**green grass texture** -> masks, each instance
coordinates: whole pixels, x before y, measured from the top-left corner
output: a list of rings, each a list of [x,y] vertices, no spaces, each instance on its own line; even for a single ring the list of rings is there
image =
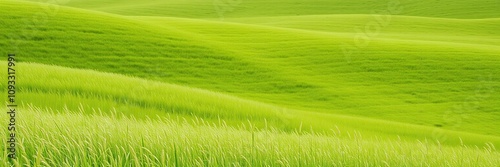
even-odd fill
[[[22,122],[26,135],[60,135],[55,147],[44,146],[45,138],[22,144],[24,158],[18,162],[29,166],[91,164],[145,166],[202,166],[288,166],[366,166],[496,166],[499,155],[494,148],[500,146],[500,92],[500,2],[492,0],[449,1],[369,0],[342,1],[338,0],[281,0],[273,1],[251,0],[175,0],[171,1],[57,0],[44,3],[7,0],[0,2],[0,50],[2,54],[17,53],[19,103],[33,122],[35,116],[59,120],[61,125],[68,128],[63,135],[56,132],[37,132],[28,128],[37,124],[28,121]],[[149,131],[125,140],[91,143],[68,146],[63,150],[54,149],[86,138],[69,134],[79,128],[69,122],[80,122],[79,127],[86,126],[83,118],[97,122],[112,121],[115,131],[83,132],[79,135],[107,136],[118,139],[124,136],[122,124],[136,126],[135,131]],[[216,138],[207,138],[207,145],[197,145],[204,137],[218,134],[229,140],[219,144]],[[252,147],[241,143],[258,134],[262,135]],[[158,139],[177,134],[168,144],[160,144]],[[6,94],[7,82],[0,82],[0,92]],[[182,130],[162,133],[173,126],[179,126]],[[125,158],[124,153],[131,151],[150,151],[130,155]],[[266,141],[275,144],[276,148],[264,148]],[[91,149],[86,157],[79,147]],[[203,123],[184,125],[180,120]],[[60,159],[63,154],[75,155],[70,159]],[[180,136],[193,137],[193,141],[183,141]],[[139,139],[152,144],[140,147]],[[265,141],[263,133],[277,140]],[[392,150],[391,155],[383,154],[380,149]],[[329,150],[344,146],[345,151]],[[5,69],[7,62],[1,61],[0,67]],[[192,149],[177,152],[180,147]],[[0,70],[0,75],[7,76],[5,70]],[[425,147],[429,153],[418,152]],[[185,146],[172,146],[180,142]],[[150,135],[160,135],[156,140]],[[109,151],[97,150],[109,147]],[[150,120],[159,117],[162,121]]]

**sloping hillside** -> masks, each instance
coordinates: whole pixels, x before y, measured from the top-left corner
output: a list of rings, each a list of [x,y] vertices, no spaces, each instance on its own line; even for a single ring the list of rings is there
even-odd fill
[[[441,28],[433,28],[435,20],[416,17],[393,17],[392,25],[362,45],[355,42],[357,34],[338,26],[315,25],[324,29],[311,28],[305,18],[297,17],[299,22],[303,19],[304,24],[286,22],[271,24],[274,18],[262,19],[268,23],[259,22],[255,25],[250,25],[251,19],[243,21],[247,23],[229,23],[177,18],[126,17],[115,15],[61,7],[57,15],[36,30],[31,38],[19,39],[20,61],[52,64],[117,73],[222,92],[283,107],[314,112],[323,112],[373,118],[429,126],[438,126],[446,129],[473,132],[483,134],[498,135],[499,106],[495,104],[500,98],[495,92],[499,86],[497,77],[499,60],[498,37],[493,28],[500,24],[495,19],[474,21],[450,19],[442,19]],[[17,34],[23,30],[22,17],[41,9],[37,4],[26,3],[21,6],[13,2],[3,2],[2,6],[12,12],[3,11],[5,16],[3,30]],[[348,26],[362,25],[365,16],[326,17],[334,22],[352,17],[361,21],[350,22]],[[451,120],[444,119],[448,113],[463,113],[463,119]],[[407,19],[412,19],[421,26],[410,29],[403,28],[412,23]],[[474,23],[483,29],[472,29]],[[467,31],[463,36],[455,35]]]
[[[309,15],[338,14],[371,14],[375,13],[382,14],[451,18],[498,18],[500,14],[498,10],[500,3],[496,0],[470,0],[466,1],[438,0],[419,1],[413,0],[357,0],[353,1],[337,0],[277,0],[273,1],[261,0],[179,0],[173,1],[151,0],[126,0],[122,1],[108,0],[70,0],[66,1],[57,1],[63,5],[124,15],[143,16],[168,16],[198,18],[234,18],[264,16],[286,16]]]
[[[348,1],[334,0],[281,0],[275,1],[253,0],[123,0],[78,0],[45,2],[0,0],[0,53],[16,53],[16,96],[18,106],[17,141],[0,144],[4,148],[17,144],[18,160],[6,159],[7,151],[0,152],[0,166],[89,166],[97,164],[107,166],[302,166],[306,164],[313,166],[498,166],[500,141],[500,92],[500,1],[490,0],[459,1],[443,0],[420,1],[410,0],[389,0],[385,1],[363,0]],[[7,94],[7,82],[0,82],[0,93]],[[1,135],[12,138],[10,127],[0,131]],[[1,114],[1,120],[12,121],[12,115]],[[7,69],[7,62],[0,60],[0,68]],[[7,70],[0,70],[0,76],[7,76]]]
[[[488,141],[495,145],[500,143],[499,137],[444,130],[437,130],[430,127],[373,119],[332,114],[322,114],[309,111],[290,109],[254,101],[247,100],[215,92],[120,75],[86,70],[82,70],[28,63],[21,63],[16,65],[17,71],[23,71],[16,76],[19,81],[17,85],[19,103],[23,109],[41,108],[46,109],[56,114],[65,114],[69,111],[78,112],[85,115],[102,114],[110,114],[116,116],[134,117],[140,120],[149,120],[153,118],[172,118],[177,121],[202,122],[220,126],[222,125],[234,128],[240,128],[250,122],[257,129],[266,129],[271,128],[284,132],[314,132],[322,134],[330,134],[334,129],[336,133],[345,134],[360,134],[369,139],[392,139],[396,138],[413,141],[417,139],[433,139],[437,137],[427,132],[434,131],[447,136],[447,145],[457,145],[462,143],[482,145],[484,141]],[[0,67],[6,68],[4,61]],[[6,93],[6,89],[1,89],[1,93]],[[3,88],[8,86],[1,84]],[[348,135],[342,137],[352,137]]]

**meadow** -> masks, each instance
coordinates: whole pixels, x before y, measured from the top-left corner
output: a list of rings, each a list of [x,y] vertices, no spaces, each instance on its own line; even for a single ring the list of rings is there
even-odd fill
[[[105,166],[499,166],[500,155],[495,148],[500,146],[499,78],[500,68],[500,20],[499,3],[493,0],[424,2],[396,0],[374,2],[366,0],[346,1],[333,0],[312,2],[302,0],[280,1],[222,1],[183,0],[167,1],[150,0],[144,1],[78,0],[39,2],[6,0],[0,2],[0,48],[3,54],[15,52],[18,59],[18,94],[20,115],[19,160],[12,162],[21,166],[92,166],[98,164]],[[6,94],[7,83],[0,82],[0,92]],[[3,152],[1,162],[4,166],[9,163]],[[1,60],[0,67],[5,69],[7,62]],[[5,70],[0,70],[0,76],[6,76]],[[7,115],[3,114],[2,119],[7,121]]]
[[[22,166],[494,166],[500,163],[499,154],[491,144],[483,147],[452,146],[445,146],[424,141],[407,142],[400,140],[366,140],[359,134],[354,134],[347,138],[338,138],[344,134],[338,133],[321,134],[296,132],[287,133],[275,128],[260,130],[254,130],[252,124],[248,123],[245,128],[234,128],[223,125],[216,125],[200,120],[191,122],[177,118],[161,117],[140,120],[117,113],[94,113],[90,115],[85,114],[83,110],[77,111],[65,110],[62,115],[29,106],[22,109],[20,134],[27,137],[21,141],[18,153],[21,155],[14,164]],[[2,166],[8,166],[7,161],[2,161]]]

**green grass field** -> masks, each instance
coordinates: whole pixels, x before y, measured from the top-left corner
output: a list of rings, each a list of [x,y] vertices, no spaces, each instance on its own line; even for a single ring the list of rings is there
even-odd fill
[[[500,75],[500,2],[492,0],[473,0],[456,2],[448,0],[432,1],[389,0],[385,1],[358,0],[352,1],[329,0],[309,1],[301,0],[275,1],[217,0],[127,1],[67,0],[43,2],[1,0],[0,5],[0,48],[2,55],[16,52],[18,120],[17,160],[8,160],[6,151],[1,153],[0,166],[123,166],[500,166],[500,154],[496,149],[500,144]],[[7,100],[7,70],[0,70],[2,99]],[[0,61],[1,69],[7,69],[7,61]],[[7,126],[8,114],[0,114]],[[6,127],[0,134],[9,136]],[[1,146],[7,148],[6,141]]]

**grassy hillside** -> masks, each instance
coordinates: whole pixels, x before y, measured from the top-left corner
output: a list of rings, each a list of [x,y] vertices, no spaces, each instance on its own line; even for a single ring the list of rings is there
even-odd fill
[[[439,18],[423,17],[405,16],[367,15],[357,14],[355,15],[317,15],[295,16],[269,17],[254,17],[231,19],[227,19],[227,21],[287,28],[310,30],[328,33],[347,33],[358,34],[363,33],[370,37],[379,38],[400,39],[439,42],[461,43],[472,44],[499,45],[500,35],[498,31],[494,31],[500,26],[500,19],[495,18],[491,19],[457,19]],[[148,20],[155,20],[159,21],[162,17],[149,17]],[[489,48],[494,48],[494,46],[489,46]]]
[[[499,156],[495,148],[500,146],[500,104],[500,75],[500,20],[497,1],[487,0],[453,2],[448,0],[432,1],[382,1],[360,0],[353,1],[323,0],[313,2],[302,0],[278,1],[204,1],[200,0],[148,1],[75,0],[58,2],[65,6],[54,6],[49,14],[47,4],[9,0],[0,2],[0,54],[16,53],[18,63],[18,99],[22,111],[21,136],[44,136],[20,144],[23,158],[19,163],[53,165],[95,164],[145,166],[170,164],[174,166],[219,165],[294,165],[309,164],[343,166],[349,165],[420,166],[494,166]],[[34,131],[35,125],[48,130],[50,125],[37,122],[35,118],[54,121],[66,128],[58,132]],[[72,131],[91,126],[84,119],[105,124],[71,136]],[[0,92],[6,94],[6,82],[0,82]],[[88,143],[90,138],[97,138],[102,144]],[[129,126],[135,134],[128,138]],[[6,62],[0,61],[0,67],[5,69]],[[0,70],[0,76],[6,76],[6,70]],[[61,155],[71,155],[69,160]],[[58,140],[45,146],[51,140]],[[339,159],[325,159],[333,156]]]
[[[325,14],[373,14],[371,13],[401,15],[434,17],[457,18],[496,18],[500,16],[498,9],[500,4],[497,0],[472,0],[464,1],[442,0],[417,1],[413,0],[358,0],[354,1],[334,0],[317,0],[313,1],[303,0],[277,0],[273,1],[259,0],[178,0],[174,1],[148,0],[141,1],[133,0],[116,1],[114,0],[70,0],[66,1],[58,1],[68,6],[119,14],[123,15],[146,16],[168,16],[198,18],[221,18],[268,16],[322,15]]]
[[[23,126],[19,132],[22,139],[20,143],[19,158],[14,164],[32,166],[91,166],[97,164],[107,166],[233,166],[237,165],[246,166],[299,166],[303,165],[322,166],[403,166],[407,165],[416,166],[494,166],[500,163],[500,154],[490,145],[479,147],[460,146],[456,147],[444,146],[430,143],[426,141],[416,142],[409,142],[398,140],[365,141],[359,134],[346,139],[337,137],[343,134],[332,134],[328,135],[312,134],[284,133],[277,129],[253,130],[249,124],[246,130],[233,128],[225,126],[218,127],[202,122],[178,122],[164,117],[147,120],[139,120],[113,115],[88,115],[73,111],[68,111],[64,114],[57,114],[32,107],[23,109],[20,122]],[[0,161],[3,166],[10,165],[5,161]],[[5,152],[1,151],[0,156],[5,157]],[[5,119],[5,114],[1,114],[0,118]],[[3,129],[0,134],[6,136]],[[0,146],[6,147],[3,141]]]
[[[453,26],[446,24],[426,36],[439,37],[437,41],[420,35],[432,26],[435,20],[410,17],[393,17],[393,26],[376,37],[370,38],[368,45],[357,45],[354,41],[356,33],[343,31],[338,27],[322,30],[303,27],[281,28],[287,26],[286,22],[278,27],[235,23],[227,23],[175,18],[125,17],[65,8],[61,8],[56,16],[36,31],[31,39],[19,39],[20,61],[62,65],[70,67],[92,69],[129,75],[217,91],[289,108],[366,117],[429,126],[438,126],[447,129],[494,135],[499,135],[497,129],[500,116],[496,103],[500,97],[495,91],[499,87],[497,75],[499,58],[498,40],[494,27],[499,24],[497,20],[473,21],[485,29],[469,31],[469,35],[455,36],[452,32],[460,32],[466,27],[472,27],[471,21],[443,19]],[[5,16],[3,30],[17,34],[23,30],[22,17],[40,9],[37,5],[10,3],[4,2],[2,6],[16,12],[3,11]],[[405,29],[404,25],[411,23],[408,19],[415,19],[422,28]],[[444,118],[450,113],[459,113],[462,117],[451,121]],[[405,30],[405,35],[396,34],[400,30]],[[122,34],[127,34],[127,38],[122,38]],[[75,17],[83,14],[87,17]],[[362,23],[354,21],[350,24]]]
[[[68,111],[78,111],[83,114],[112,113],[142,120],[159,117],[171,117],[179,119],[197,121],[202,119],[210,123],[221,124],[232,127],[239,127],[250,122],[257,130],[271,127],[284,132],[295,132],[300,131],[322,133],[329,133],[333,130],[339,133],[361,133],[367,138],[401,138],[412,141],[417,140],[441,140],[434,134],[428,134],[429,130],[441,133],[447,137],[447,141],[442,144],[455,145],[459,144],[476,145],[482,145],[485,140],[495,145],[500,144],[500,138],[498,137],[451,131],[438,130],[437,128],[363,118],[345,116],[334,114],[317,114],[306,111],[288,109],[259,102],[246,100],[239,98],[209,91],[119,75],[86,70],[80,70],[36,64],[28,64],[22,63],[17,65],[18,71],[23,71],[17,77],[21,82],[17,85],[19,104],[25,107],[43,108],[56,113],[64,113]],[[0,83],[2,93],[6,93],[5,84]],[[4,68],[6,63],[2,62],[0,67]],[[385,128],[387,127],[400,127],[397,129]],[[5,71],[0,73],[6,75]]]

